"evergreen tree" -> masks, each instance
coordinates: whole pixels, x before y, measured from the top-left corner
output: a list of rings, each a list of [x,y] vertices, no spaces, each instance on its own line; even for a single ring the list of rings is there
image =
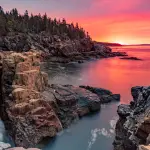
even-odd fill
[[[59,19],[58,21],[56,18],[52,19],[48,17],[46,13],[42,16],[40,15],[42,14],[36,15],[31,14],[29,17],[29,14],[27,10],[25,11],[24,15],[21,15],[19,14],[17,9],[15,8],[13,9],[9,12],[4,12],[2,7],[0,5],[0,35],[5,35],[10,32],[17,32],[34,33],[38,34],[44,31],[48,34],[48,33],[52,35],[57,35],[61,37],[67,36],[67,37],[71,39],[90,38],[88,33],[87,35],[83,29],[84,28],[79,28],[79,26],[77,22],[75,26],[73,23],[69,24],[67,22],[63,17],[62,21]]]
[[[46,12],[43,17],[43,30],[46,31],[48,30],[48,20]]]

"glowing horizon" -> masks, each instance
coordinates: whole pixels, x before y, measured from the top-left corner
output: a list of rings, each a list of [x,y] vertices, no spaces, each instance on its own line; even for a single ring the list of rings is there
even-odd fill
[[[97,41],[104,42],[110,42],[124,44],[146,44],[150,43],[150,0],[92,0],[56,0],[20,0],[1,0],[1,5],[5,10],[9,10],[13,8],[17,8],[22,14],[26,9],[31,13],[36,14],[40,13],[43,14],[46,12],[49,17],[54,18],[65,18],[69,22],[77,22],[91,35],[92,39]]]

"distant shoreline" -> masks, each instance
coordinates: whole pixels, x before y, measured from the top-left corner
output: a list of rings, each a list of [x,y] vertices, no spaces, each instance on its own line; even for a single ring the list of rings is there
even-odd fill
[[[106,46],[150,46],[150,44],[132,44],[126,45],[128,44],[124,45],[118,43],[114,43],[104,42],[98,42],[96,43],[103,44]]]

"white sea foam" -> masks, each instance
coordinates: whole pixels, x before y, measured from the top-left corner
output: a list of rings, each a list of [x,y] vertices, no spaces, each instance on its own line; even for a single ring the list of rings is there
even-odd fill
[[[88,143],[88,150],[91,149],[92,146],[95,142],[97,138],[98,134],[101,130],[97,128],[92,130],[91,131],[91,136],[92,134],[90,141]]]
[[[89,142],[88,141],[88,146],[87,150],[90,150],[93,144],[96,142],[98,135],[102,135],[108,138],[112,136],[111,135],[105,128],[100,129],[96,128],[92,130],[91,131],[91,138]]]
[[[115,130],[113,129],[111,129],[109,130],[111,134],[114,134],[115,132]]]
[[[96,141],[99,134],[100,135],[107,137],[105,138],[110,138],[114,135],[115,131],[115,129],[116,123],[118,119],[119,118],[116,117],[112,118],[112,121],[111,119],[109,123],[110,125],[110,126],[108,130],[105,128],[100,128],[102,129],[96,128],[92,130],[91,131],[91,137],[89,143],[88,141],[88,146],[87,150],[90,150],[92,146]]]
[[[107,137],[111,137],[111,135],[104,127],[103,129],[102,127],[101,132],[99,132],[99,134],[104,136]]]
[[[115,129],[117,120],[118,120],[118,117],[114,117],[111,121],[110,119],[110,124],[111,128]]]

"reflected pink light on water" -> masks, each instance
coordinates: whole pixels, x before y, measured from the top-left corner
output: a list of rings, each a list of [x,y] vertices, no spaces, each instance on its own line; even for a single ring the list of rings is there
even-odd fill
[[[84,82],[89,84],[93,86],[105,88],[110,90],[115,93],[120,93],[122,98],[121,99],[121,103],[129,103],[132,99],[131,92],[131,87],[136,86],[146,86],[150,85],[150,61],[146,59],[147,60],[142,61],[122,60],[118,58],[109,58],[111,59],[107,59],[99,60],[90,64],[88,70],[86,69]],[[142,55],[140,55],[143,59],[147,57],[148,53],[144,53],[143,51]]]

